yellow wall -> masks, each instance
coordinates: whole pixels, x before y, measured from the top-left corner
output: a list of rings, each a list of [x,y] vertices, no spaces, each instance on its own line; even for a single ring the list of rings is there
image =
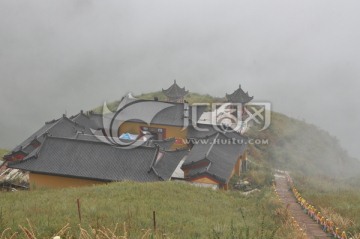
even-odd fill
[[[202,177],[197,178],[193,179],[190,179],[191,182],[201,183],[208,184],[212,184],[219,185],[219,187],[225,190],[228,190],[229,186],[228,183],[224,184],[218,184],[220,183],[216,181],[211,179],[211,178],[204,176]],[[241,172],[241,164],[242,160],[246,160],[246,151],[244,154],[239,157],[232,171],[231,175],[229,179],[233,177],[236,173],[237,176],[240,176]],[[184,171],[185,178],[188,175],[189,171],[189,169],[185,170]]]
[[[31,189],[38,188],[57,188],[72,187],[89,186],[97,184],[102,184],[106,182],[99,181],[82,179],[65,177],[48,175],[39,174],[33,173],[29,173],[29,181]]]
[[[227,182],[226,184],[222,184],[208,177],[204,176],[202,177],[200,177],[190,181],[192,182],[199,183],[208,184],[219,185],[217,186],[221,189],[228,190],[228,187],[229,189]]]
[[[240,156],[236,163],[232,173],[231,177],[235,175],[240,176],[241,172],[241,165],[243,156]]]
[[[216,181],[209,178],[205,176],[204,177],[200,177],[190,181],[198,183],[210,184],[214,184],[216,185],[220,184]]]
[[[162,128],[166,130],[165,136],[166,138],[185,139],[187,138],[187,129],[182,130],[182,127],[170,126],[154,124],[148,125],[144,123],[130,122],[125,122],[120,126],[119,130],[119,134],[127,133],[138,134],[140,133],[140,127],[147,127]],[[175,143],[172,148],[173,149],[178,148],[182,148],[186,146],[188,146],[182,142],[183,143],[179,144]]]

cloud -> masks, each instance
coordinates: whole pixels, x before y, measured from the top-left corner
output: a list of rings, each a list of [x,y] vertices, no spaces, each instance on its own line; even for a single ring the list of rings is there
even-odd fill
[[[244,1],[106,1],[78,0],[70,1],[22,1],[0,0],[0,7],[0,110],[3,114],[0,120],[0,146],[11,148],[42,125],[44,121],[61,116],[65,111],[73,115],[81,109],[89,109],[102,104],[104,100],[117,100],[130,91],[137,93],[159,90],[170,85],[173,79],[192,91],[220,96],[233,91],[240,82],[247,91],[257,99],[271,101],[275,110],[312,122],[338,136],[353,156],[358,154],[356,134],[359,130],[359,111],[357,110],[360,69],[360,47],[360,32],[357,26],[360,17],[357,12],[360,3],[356,1],[339,2],[334,0],[302,1],[272,0]]]

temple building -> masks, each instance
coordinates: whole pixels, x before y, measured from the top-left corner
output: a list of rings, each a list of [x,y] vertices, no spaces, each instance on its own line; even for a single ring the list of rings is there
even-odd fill
[[[245,105],[255,98],[252,95],[250,98],[249,94],[242,89],[240,84],[239,83],[239,88],[236,90],[231,94],[226,94],[225,98],[226,98],[227,103],[232,103],[235,105],[229,106],[227,108],[235,110],[233,113],[234,116],[239,119],[245,120],[247,116]],[[241,104],[241,107],[240,107],[234,104]]]
[[[242,90],[241,85],[238,86],[240,87],[231,94],[226,94],[226,98],[227,102],[234,103],[238,103],[245,104],[249,102],[253,99],[253,95],[251,98],[248,93],[248,92],[245,93],[243,89]]]
[[[202,114],[206,109],[206,107],[196,107],[197,113],[194,117],[192,117],[192,108],[188,103],[170,102],[166,102],[155,100],[150,100],[132,99],[130,103],[127,95],[120,103],[122,109],[121,112],[117,113],[116,119],[119,126],[118,133],[119,139],[125,139],[132,135],[136,138],[140,135],[151,135],[152,140],[157,141],[169,141],[164,144],[169,144],[173,138],[174,142],[170,148],[173,149],[187,148],[188,125],[193,118],[197,121]],[[114,115],[110,114],[105,116],[111,119]],[[145,119],[151,119],[147,123]]]
[[[185,87],[182,88],[177,85],[176,80],[174,80],[174,83],[167,89],[166,90],[162,89],[163,94],[167,97],[167,101],[172,102],[177,102],[181,103],[184,102],[184,97],[190,92],[185,90]]]
[[[162,92],[167,96],[167,101],[137,99],[131,95],[123,97],[116,112],[95,113],[82,111],[78,114],[68,118],[65,115],[59,119],[48,122],[40,129],[15,148],[4,157],[6,165],[11,169],[29,172],[29,181],[31,188],[40,187],[69,187],[81,186],[118,181],[132,181],[145,182],[175,180],[184,180],[192,183],[226,190],[230,188],[230,179],[235,175],[240,175],[246,168],[248,139],[238,131],[216,121],[205,121],[201,120],[208,110],[207,106],[193,106],[184,101],[184,97],[189,93],[184,88],[180,88],[175,81],[173,85]],[[234,93],[225,95],[228,102],[245,104],[253,99],[239,87]],[[121,140],[125,142],[134,141],[141,143],[141,146],[127,149],[119,147],[113,147],[110,142],[112,138]],[[109,136],[106,132],[111,132]]]
[[[193,183],[228,190],[230,179],[235,175],[240,176],[241,172],[246,171],[247,155],[246,149],[247,145],[247,138],[235,132],[228,133],[218,132],[209,137],[207,136],[201,140],[205,143],[203,143],[194,145],[187,156],[187,157],[181,168],[184,172],[184,179]]]
[[[61,137],[70,137],[68,138],[74,137],[79,132],[85,133],[89,131],[84,126],[77,123],[63,115],[61,118],[47,122],[46,122],[44,126],[42,127],[21,143],[3,157],[5,162],[23,160],[26,156],[30,154],[42,144],[44,140],[47,135]]]
[[[46,136],[42,145],[21,161],[9,163],[10,168],[17,169],[29,172],[29,180],[30,188],[57,188],[83,186],[88,186],[110,182],[127,181],[147,182],[162,181],[167,181],[172,179],[178,165],[187,154],[186,150],[165,151],[156,146],[152,147],[140,147],[130,150],[114,147],[96,140],[96,138],[80,139],[63,138]]]

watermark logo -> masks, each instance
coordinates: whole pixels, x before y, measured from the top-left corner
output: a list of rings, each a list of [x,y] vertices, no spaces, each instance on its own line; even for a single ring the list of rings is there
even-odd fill
[[[196,122],[204,124],[208,124],[212,125],[217,131],[226,132],[232,131],[237,132],[243,132],[247,130],[252,125],[260,128],[259,131],[263,131],[269,127],[271,122],[271,104],[267,102],[257,102],[253,103],[249,103],[245,104],[237,103],[218,103],[206,104],[208,103],[194,104],[192,106],[192,122]],[[202,113],[198,121],[198,112],[202,112],[200,109],[205,107],[212,110],[210,111]],[[205,131],[208,129],[203,129],[196,126],[198,125],[193,125],[194,128],[199,131]],[[189,125],[189,121],[184,121],[184,129]]]
[[[213,104],[195,103],[190,106],[186,103],[183,104],[183,109],[169,102],[142,100],[134,98],[129,94],[123,98],[115,112],[110,111],[106,102],[104,103],[102,113],[102,130],[92,130],[92,133],[101,141],[110,145],[127,149],[135,148],[144,144],[150,140],[163,139],[162,135],[163,129],[154,129],[154,127],[150,127],[154,119],[158,117],[157,125],[161,125],[161,119],[168,114],[175,114],[183,118],[183,131],[190,126],[199,131],[209,131],[209,128],[202,128],[197,125],[204,124],[210,125],[218,132],[234,132],[243,133],[252,125],[256,125],[261,131],[266,129],[270,126],[271,107],[270,103],[249,103],[244,105],[237,103],[211,103]],[[122,126],[129,121],[148,125],[149,127],[139,127],[136,134],[131,134],[122,130]],[[165,110],[171,107],[177,107],[175,111],[183,111],[181,112],[175,112],[172,110]]]
[[[249,103],[245,105],[245,123],[248,124],[252,122],[255,124],[264,126],[259,130],[262,131],[266,129],[270,126],[271,120],[271,104],[267,102],[268,103],[262,102],[263,103],[257,102],[253,103]]]
[[[125,123],[130,121],[142,123],[149,125],[154,118],[160,112],[165,109],[173,106],[172,104],[164,102],[158,102],[154,105],[151,101],[141,100],[135,100],[125,104],[120,103],[115,113],[110,111],[105,101],[102,112],[102,124],[103,126],[101,131],[91,129],[92,132],[98,140],[111,145],[114,146],[128,149],[135,148],[144,144],[154,136],[146,132],[141,132],[137,135],[125,134],[126,137],[121,137],[120,132],[121,126]]]

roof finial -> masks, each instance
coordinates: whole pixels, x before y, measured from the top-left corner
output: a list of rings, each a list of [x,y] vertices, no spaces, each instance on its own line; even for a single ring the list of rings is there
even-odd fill
[[[176,79],[174,79],[174,84],[176,84]]]
[[[241,89],[241,84],[239,84],[239,89]]]

